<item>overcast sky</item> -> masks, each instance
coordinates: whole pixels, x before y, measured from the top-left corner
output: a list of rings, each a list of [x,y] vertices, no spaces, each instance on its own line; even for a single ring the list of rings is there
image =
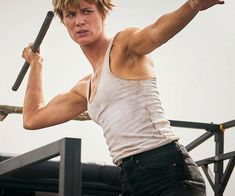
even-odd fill
[[[235,83],[235,1],[230,0],[223,6],[218,6],[201,13],[181,32],[171,40],[151,54],[156,66],[156,70],[161,99],[168,119],[212,123],[221,123],[235,119],[235,95],[234,91]],[[0,74],[0,104],[22,106],[27,79],[27,74],[18,91],[14,92],[11,88],[24,62],[21,56],[23,48],[29,43],[34,41],[48,10],[52,10],[51,1],[41,0],[0,0]],[[64,137],[82,138],[82,162],[94,162],[102,164],[112,164],[102,132],[101,128],[92,121],[73,121],[60,125],[36,131],[29,131],[22,129],[22,115],[11,114],[0,125],[0,153],[15,154],[26,152]],[[43,75],[45,98],[46,102],[59,93],[69,90],[83,76],[91,72],[91,68],[81,52],[80,48],[70,38],[66,30],[57,17],[55,17],[41,46],[41,53],[44,59]],[[148,0],[144,1],[130,0],[115,0],[116,7],[107,19],[106,24],[106,33],[111,36],[126,27],[133,26],[142,28],[154,22],[158,17],[179,7],[185,1],[181,0]],[[191,152],[194,159],[198,160],[214,155],[214,142],[212,138]],[[205,131],[174,128],[176,133],[181,137],[181,143],[186,145]],[[225,131],[225,152],[233,151],[235,147],[234,141],[235,137],[234,128]],[[231,196],[234,192],[232,185],[235,181],[235,174],[233,173],[224,195]],[[212,190],[208,184],[208,196],[213,196]]]

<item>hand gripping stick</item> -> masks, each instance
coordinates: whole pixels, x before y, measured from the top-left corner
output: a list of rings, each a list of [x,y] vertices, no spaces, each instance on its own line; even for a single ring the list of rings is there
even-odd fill
[[[46,16],[38,34],[32,46],[32,51],[35,52],[39,49],[40,45],[41,44],[44,37],[49,27],[54,16],[54,13],[51,11],[49,11]],[[12,85],[12,90],[15,91],[18,89],[28,69],[30,65],[26,60],[25,62],[13,86]]]

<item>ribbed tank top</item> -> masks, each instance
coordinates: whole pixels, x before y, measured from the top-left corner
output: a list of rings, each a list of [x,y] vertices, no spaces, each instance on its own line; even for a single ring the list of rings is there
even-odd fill
[[[102,127],[104,136],[114,163],[118,166],[123,158],[155,148],[159,147],[179,139],[172,131],[169,121],[165,118],[163,109],[159,98],[159,94],[156,83],[156,78],[154,78],[143,80],[128,80],[119,78],[113,75],[110,69],[109,60],[110,53],[112,46],[113,40],[110,42],[105,55],[99,83],[96,94],[92,101],[89,101],[90,89],[90,80],[88,81],[87,88],[88,111],[90,118]]]

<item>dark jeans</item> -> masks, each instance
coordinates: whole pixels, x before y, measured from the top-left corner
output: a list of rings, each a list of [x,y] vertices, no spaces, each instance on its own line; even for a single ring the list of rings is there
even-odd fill
[[[120,178],[122,185],[122,196],[206,196],[206,190],[204,180],[200,173],[198,167],[189,155],[185,148],[181,145],[176,142],[163,146],[149,151],[125,158],[121,166],[121,171]]]

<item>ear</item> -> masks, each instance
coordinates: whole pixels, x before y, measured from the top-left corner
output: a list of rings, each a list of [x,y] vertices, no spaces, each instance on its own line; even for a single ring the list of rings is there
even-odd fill
[[[107,14],[101,14],[103,21],[104,22],[107,16]]]

